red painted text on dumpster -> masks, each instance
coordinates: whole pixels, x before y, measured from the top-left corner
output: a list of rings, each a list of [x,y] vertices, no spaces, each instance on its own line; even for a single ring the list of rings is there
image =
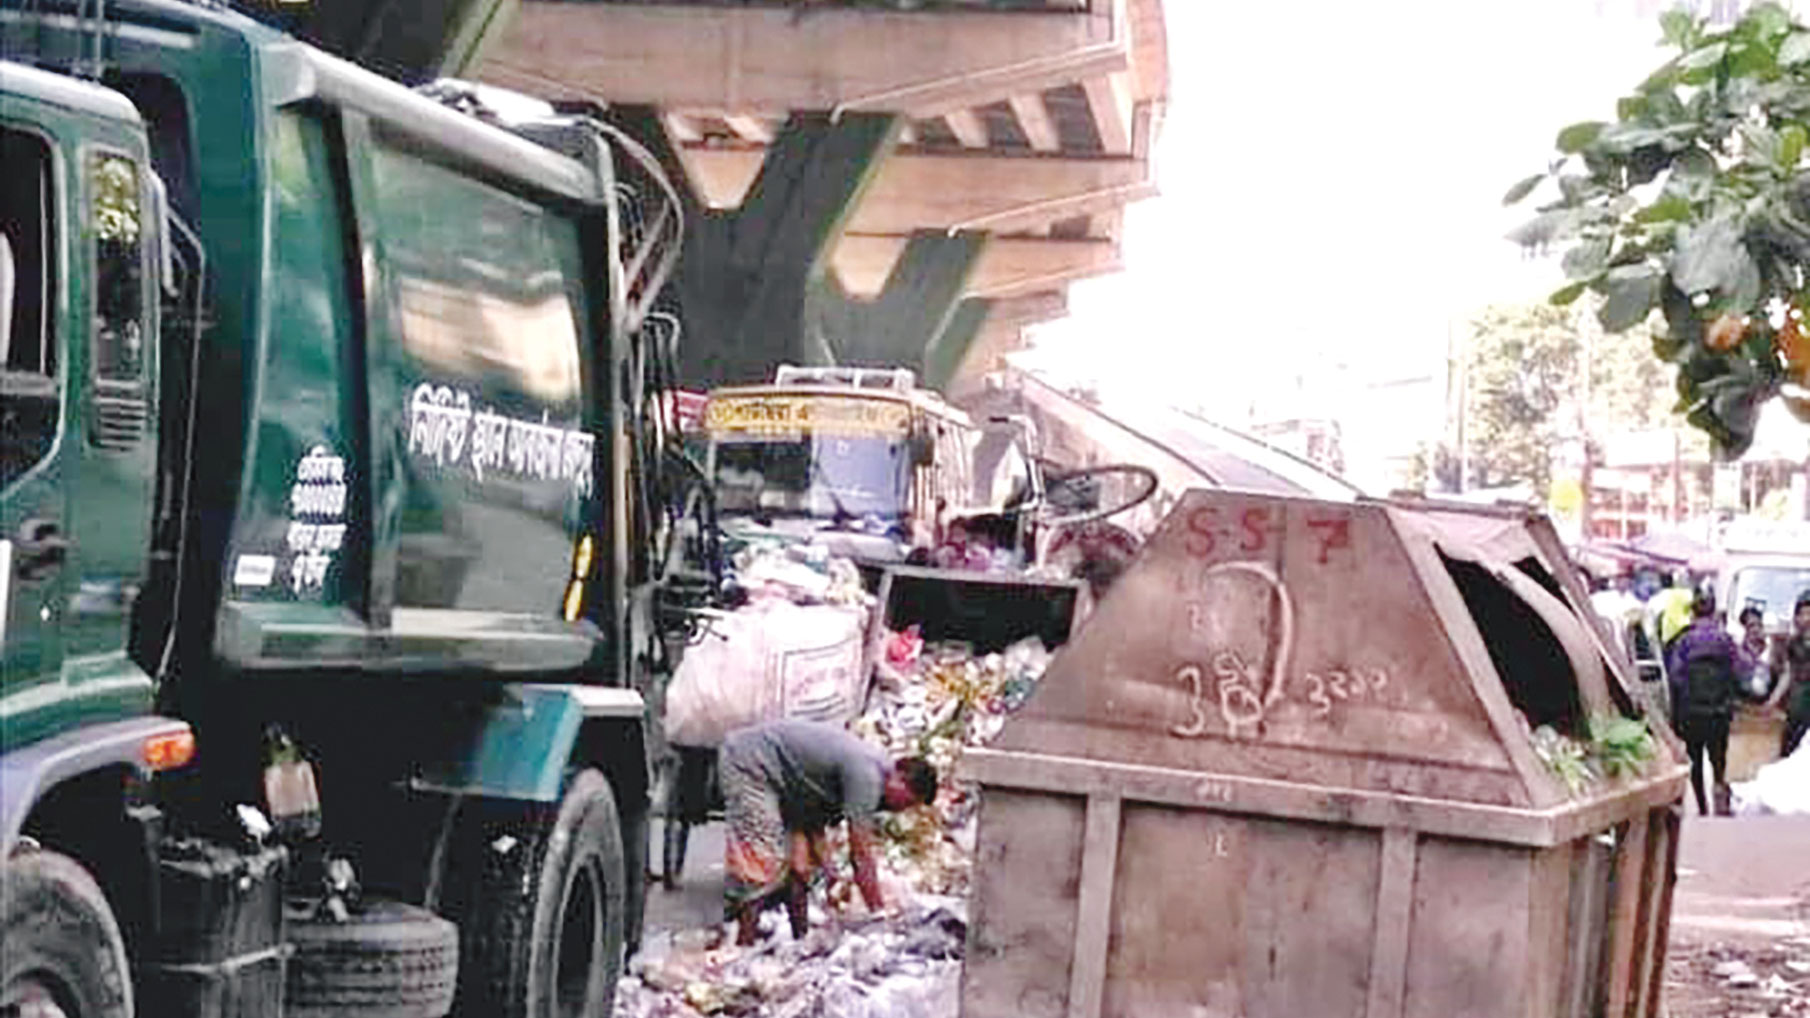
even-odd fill
[[[1289,537],[1290,530],[1286,514],[1267,506],[1250,506],[1235,514],[1216,506],[1199,506],[1187,514],[1184,544],[1189,555],[1199,558],[1261,554]],[[1319,564],[1329,564],[1335,551],[1350,549],[1352,544],[1350,516],[1340,513],[1309,513],[1300,518],[1295,533],[1310,542],[1314,560]]]

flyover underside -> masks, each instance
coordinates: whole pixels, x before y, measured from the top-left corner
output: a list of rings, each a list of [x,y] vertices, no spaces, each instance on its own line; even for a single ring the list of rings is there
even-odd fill
[[[1168,85],[1160,0],[803,0],[739,3],[512,0],[317,0],[305,28],[332,48],[407,78],[457,74],[540,96],[597,100],[667,159],[691,193],[690,231],[677,286],[686,324],[683,373],[691,386],[765,378],[780,361],[912,366],[934,386],[961,388],[1020,344],[1025,325],[1061,315],[1069,283],[1118,269],[1123,207],[1155,192],[1148,158]]]

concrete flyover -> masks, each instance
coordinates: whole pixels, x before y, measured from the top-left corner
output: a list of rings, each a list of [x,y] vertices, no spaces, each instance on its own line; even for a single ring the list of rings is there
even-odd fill
[[[239,0],[240,4],[340,54],[407,81],[460,76],[545,98],[594,101],[666,160],[671,173],[689,183],[689,236],[676,287],[686,330],[682,371],[691,386],[760,379],[780,361],[912,366],[934,385],[959,393],[1021,343],[1024,327],[1064,315],[1069,283],[1119,269],[1124,206],[1156,192],[1150,157],[1169,86],[1162,0],[308,0]]]
[[[1155,192],[1150,156],[1167,92],[1168,73],[1161,0],[796,0],[768,3],[519,0],[497,17],[463,75],[535,95],[599,100],[682,171],[692,191],[694,224],[679,286],[687,326],[685,374],[693,385],[763,377],[779,360],[910,365],[939,387],[960,389],[1021,343],[1025,326],[1064,315],[1069,283],[1119,269],[1123,208]]]

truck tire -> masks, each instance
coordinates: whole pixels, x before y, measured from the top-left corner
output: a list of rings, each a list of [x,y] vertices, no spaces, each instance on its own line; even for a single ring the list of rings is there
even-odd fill
[[[614,993],[623,960],[626,880],[620,817],[610,785],[596,769],[585,769],[572,779],[559,805],[475,802],[455,833],[445,882],[450,910],[463,931],[458,1013],[465,1018],[606,1018],[613,1010]]]
[[[53,1018],[132,1018],[134,1011],[125,945],[116,920],[98,884],[80,864],[65,856],[49,851],[29,851],[0,863],[0,995],[0,1014]]]
[[[338,1018],[349,1013],[365,1018],[443,1018],[452,1007],[456,984],[460,937],[454,924],[420,907],[389,901],[371,901],[345,921],[314,917],[312,910],[289,913],[287,926],[294,953],[289,962],[285,994],[285,1014],[291,1018]]]

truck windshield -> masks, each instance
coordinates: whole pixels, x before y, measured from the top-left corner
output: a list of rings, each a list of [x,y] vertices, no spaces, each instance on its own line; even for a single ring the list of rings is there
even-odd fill
[[[1736,573],[1728,606],[1731,618],[1742,609],[1750,605],[1758,606],[1765,613],[1767,629],[1778,629],[1787,626],[1797,597],[1810,589],[1810,563],[1803,566],[1750,566],[1739,569]]]
[[[715,442],[715,475],[720,511],[731,514],[809,517],[837,521],[874,517],[892,521],[903,515],[911,472],[904,437],[807,435],[782,437],[729,436]]]

